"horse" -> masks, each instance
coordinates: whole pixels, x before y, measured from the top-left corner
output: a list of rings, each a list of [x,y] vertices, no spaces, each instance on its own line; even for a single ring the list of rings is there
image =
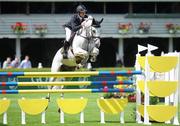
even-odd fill
[[[98,29],[103,20],[103,18],[102,17],[101,21],[96,21],[91,17],[93,16],[88,16],[87,20],[86,18],[85,21],[85,25],[81,29],[77,31],[72,42],[72,44],[70,48],[68,49],[67,54],[67,59],[65,59],[63,58],[64,48],[62,47],[58,50],[53,59],[51,67],[51,72],[68,71],[74,71],[79,68],[85,66],[88,60],[92,61],[90,62],[95,62],[97,57],[99,53],[100,41],[100,33]],[[64,87],[62,86],[50,86],[49,89],[61,89]],[[57,78],[54,77],[50,78],[50,82],[57,80],[55,79]],[[48,98],[50,101],[50,94],[48,94]],[[65,78],[61,78],[61,81],[65,80],[63,79]]]

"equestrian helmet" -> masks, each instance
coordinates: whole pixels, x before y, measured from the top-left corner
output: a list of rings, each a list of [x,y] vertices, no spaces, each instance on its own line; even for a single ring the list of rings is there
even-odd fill
[[[87,12],[86,7],[83,5],[78,5],[76,9],[77,14],[78,13],[83,12]]]

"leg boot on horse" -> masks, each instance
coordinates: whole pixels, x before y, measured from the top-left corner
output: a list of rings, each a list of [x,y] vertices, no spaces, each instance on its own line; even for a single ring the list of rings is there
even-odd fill
[[[68,57],[68,52],[69,48],[72,44],[72,42],[76,33],[75,32],[71,32],[71,35],[69,40],[67,41],[66,39],[64,42],[63,49],[64,47],[63,59],[67,59]]]

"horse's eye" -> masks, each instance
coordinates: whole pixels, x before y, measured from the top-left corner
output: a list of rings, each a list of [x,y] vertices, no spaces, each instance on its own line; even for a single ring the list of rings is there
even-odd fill
[[[91,32],[96,33],[96,31],[94,30]]]

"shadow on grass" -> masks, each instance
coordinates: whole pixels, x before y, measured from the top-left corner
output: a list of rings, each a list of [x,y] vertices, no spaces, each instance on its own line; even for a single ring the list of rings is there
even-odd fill
[[[6,124],[0,123],[0,126],[8,126],[10,125]]]

